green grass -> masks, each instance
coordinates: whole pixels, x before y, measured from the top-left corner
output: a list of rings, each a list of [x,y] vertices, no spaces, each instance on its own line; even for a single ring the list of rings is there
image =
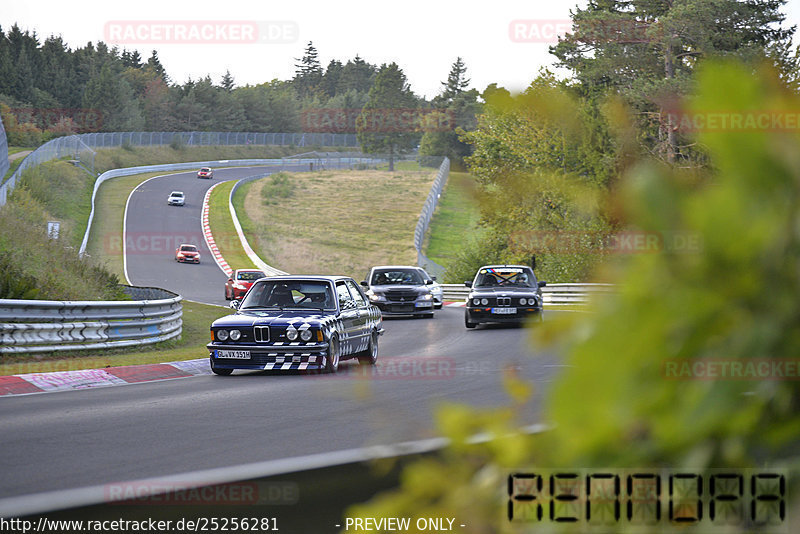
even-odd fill
[[[24,158],[20,158],[10,162],[8,171],[5,174],[0,181],[0,184],[4,183],[5,181],[9,179],[24,160]]]
[[[428,257],[440,264],[445,265],[454,259],[465,243],[468,235],[476,231],[476,225],[479,218],[479,207],[475,194],[475,178],[466,172],[451,172],[444,190],[441,196],[436,210],[431,220],[428,233],[423,249]]]
[[[233,224],[228,203],[230,192],[236,182],[229,181],[218,184],[212,192],[209,201],[209,223],[216,243],[223,257],[228,263],[232,269],[251,268],[256,268],[244,251]]]
[[[289,173],[287,178],[292,195],[277,202],[262,195],[263,188],[273,188],[272,180],[265,178],[246,185],[236,195],[235,204],[250,244],[264,260],[273,266],[291,273],[318,274],[343,274],[362,279],[371,266],[382,264],[415,264],[416,253],[413,247],[413,235],[419,213],[435,177],[436,168],[422,171],[400,171],[392,173],[374,170],[354,171],[326,171],[310,173]]]
[[[31,151],[36,149],[36,147],[25,147],[13,146],[9,146],[8,149],[8,155],[10,156],[19,152],[31,150]]]

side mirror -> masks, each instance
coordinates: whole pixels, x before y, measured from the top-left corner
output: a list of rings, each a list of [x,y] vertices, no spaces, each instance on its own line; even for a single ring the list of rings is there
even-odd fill
[[[466,287],[471,288],[472,286],[472,282],[468,281],[465,281],[464,284]]]
[[[547,282],[543,281],[538,281],[538,287],[545,287],[547,284]]]
[[[233,280],[234,279],[230,278],[226,281],[229,282],[233,282]]]
[[[436,275],[435,277],[434,275],[432,278],[433,281],[436,281],[437,279]]]
[[[360,283],[360,285],[365,287],[369,287],[369,285],[366,280],[362,280]]]
[[[433,280],[429,279],[428,279],[424,281],[426,285],[431,285],[433,284]]]
[[[241,302],[240,300],[232,300],[229,305],[230,308],[236,310],[238,310],[239,306],[240,306]]]

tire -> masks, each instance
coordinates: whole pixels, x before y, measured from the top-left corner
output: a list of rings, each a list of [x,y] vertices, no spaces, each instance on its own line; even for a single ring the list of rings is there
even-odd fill
[[[444,304],[438,304],[433,307],[438,310],[438,309],[442,309],[443,305]]]
[[[474,329],[477,325],[477,323],[473,323],[468,320],[468,317],[465,313],[465,327],[469,329]]]
[[[330,347],[328,356],[326,359],[325,368],[325,372],[330,373],[336,373],[338,369],[340,360],[340,347],[338,338],[334,337],[330,343]]]
[[[370,341],[366,350],[357,354],[358,361],[360,365],[375,365],[378,357],[378,332],[373,332],[370,337]]]
[[[432,313],[431,313],[423,316],[423,317],[427,319],[431,319],[434,318],[434,314]]]
[[[233,369],[229,369],[219,368],[215,367],[212,365],[211,369],[214,374],[221,376],[229,376],[233,373]]]

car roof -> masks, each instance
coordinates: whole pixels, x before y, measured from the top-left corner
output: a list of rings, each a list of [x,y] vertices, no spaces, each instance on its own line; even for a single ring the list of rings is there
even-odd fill
[[[183,195],[185,194],[181,191],[173,191],[169,194],[172,195],[180,194],[178,195]]]
[[[421,269],[420,267],[411,265],[382,265],[380,266],[373,266],[370,270],[377,269]]]
[[[263,270],[259,269],[236,269],[235,272],[256,272],[263,273],[265,274]]]
[[[479,271],[483,269],[493,269],[514,268],[529,269],[534,270],[530,266],[526,265],[506,264],[494,264],[490,265],[485,265],[480,267]]]
[[[341,280],[352,280],[352,278],[344,275],[283,275],[279,276],[268,276],[257,281],[257,282],[266,281],[296,281],[300,280],[311,281],[320,281],[335,282]]]

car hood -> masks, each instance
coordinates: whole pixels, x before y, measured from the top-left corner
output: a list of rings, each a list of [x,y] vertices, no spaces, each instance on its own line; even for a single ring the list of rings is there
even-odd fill
[[[334,313],[329,311],[325,312],[301,311],[294,310],[290,311],[266,310],[246,310],[214,320],[212,327],[224,327],[243,326],[262,325],[287,326],[290,324],[298,324],[307,323],[312,325],[327,322]]]
[[[428,286],[422,285],[403,285],[400,284],[396,285],[374,285],[370,286],[370,289],[377,293],[382,293],[391,290],[411,290],[416,291],[423,294],[428,291]]]
[[[199,252],[195,251],[178,251],[179,254],[182,254],[186,256],[190,256],[199,255]]]

